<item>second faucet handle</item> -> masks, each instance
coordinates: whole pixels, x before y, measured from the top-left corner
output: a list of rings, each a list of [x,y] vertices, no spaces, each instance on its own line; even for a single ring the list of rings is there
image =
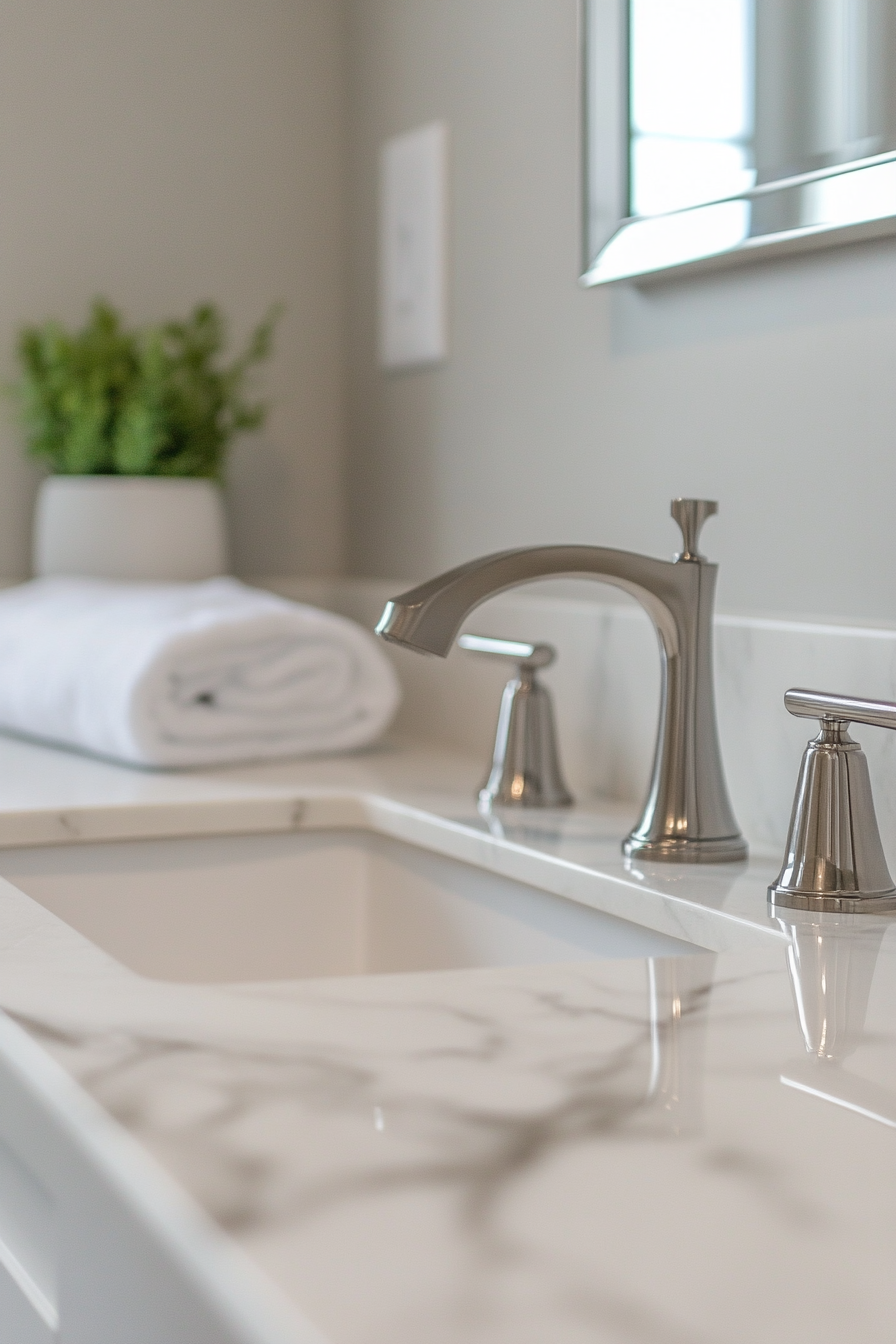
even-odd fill
[[[517,662],[523,671],[536,671],[548,666],[556,659],[556,651],[551,645],[544,643],[531,643],[465,633],[459,637],[457,642],[460,647],[467,651],[508,658]]]
[[[537,671],[550,665],[556,657],[555,649],[547,643],[531,643],[470,634],[460,635],[457,644],[466,651],[512,659],[517,665],[517,674],[508,681],[503,692],[491,766],[488,778],[478,794],[479,805],[487,810],[496,804],[532,807],[564,807],[572,804],[573,799],[564,782],[560,768],[552,704],[549,692],[536,678]]]
[[[845,913],[888,911],[896,908],[896,886],[890,876],[879,833],[866,757],[846,729],[851,722],[896,729],[896,704],[831,693],[792,688],[785,693],[784,705],[793,716],[819,719],[822,732],[807,744],[800,769],[782,869],[769,891],[771,905],[810,911]]]
[[[794,688],[785,693],[784,701],[786,709],[794,716],[816,719],[823,725],[827,723],[839,723],[845,726],[850,723],[860,723],[874,726],[896,729],[896,703],[876,701],[827,692],[819,692]]]
[[[671,501],[671,514],[681,529],[684,543],[683,550],[675,558],[679,561],[692,561],[704,559],[699,550],[699,539],[701,530],[706,520],[718,512],[718,502],[713,500],[682,498],[676,498]]]

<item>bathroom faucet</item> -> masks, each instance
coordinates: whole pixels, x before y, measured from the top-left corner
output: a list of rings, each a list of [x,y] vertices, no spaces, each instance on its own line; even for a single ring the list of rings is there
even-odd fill
[[[610,548],[569,545],[519,549],[492,554],[460,566],[387,602],[376,632],[389,641],[425,653],[446,657],[467,614],[487,599],[517,585],[548,577],[591,577],[618,587],[637,598],[650,616],[658,634],[663,669],[658,734],[650,785],[641,819],[623,843],[623,852],[632,859],[683,862],[737,861],[746,857],[747,847],[734,818],[725,783],[716,726],[712,662],[712,615],[717,566],[698,553],[699,532],[706,519],[718,510],[713,500],[673,499],[670,511],[682,529],[684,548],[672,562]]]

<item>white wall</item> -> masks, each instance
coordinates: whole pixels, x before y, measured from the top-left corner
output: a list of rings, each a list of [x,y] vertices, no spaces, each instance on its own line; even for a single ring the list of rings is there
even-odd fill
[[[667,506],[673,493],[711,496],[721,500],[721,516],[706,527],[704,550],[721,561],[721,608],[896,621],[896,242],[855,246],[651,289],[579,290],[580,213],[577,0],[347,0],[351,265],[350,441],[351,566],[355,573],[422,577],[481,552],[517,544],[578,540],[669,553],[678,540]],[[422,372],[383,375],[375,366],[375,168],[380,139],[435,118],[447,118],[453,137],[451,356],[445,366]]]
[[[11,376],[14,334],[21,323],[51,316],[81,322],[94,295],[103,294],[140,322],[181,314],[202,298],[215,298],[232,319],[235,337],[242,337],[274,299],[287,303],[274,361],[262,376],[275,408],[264,434],[242,444],[232,461],[231,492],[238,570],[244,574],[334,571],[342,559],[342,368],[341,359],[343,15],[337,0],[0,0],[0,369]],[[27,573],[31,502],[38,472],[24,462],[9,408],[0,418],[0,575]]]

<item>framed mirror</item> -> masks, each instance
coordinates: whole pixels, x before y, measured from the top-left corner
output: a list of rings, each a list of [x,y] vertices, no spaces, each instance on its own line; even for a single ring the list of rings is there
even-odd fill
[[[587,285],[735,263],[765,254],[798,250],[896,233],[896,3],[892,0],[584,0],[585,268],[582,280]]]

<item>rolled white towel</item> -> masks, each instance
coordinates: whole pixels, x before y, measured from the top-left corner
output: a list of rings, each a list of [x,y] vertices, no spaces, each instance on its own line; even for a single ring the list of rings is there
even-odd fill
[[[43,578],[0,592],[0,727],[142,766],[186,766],[343,751],[371,743],[386,729],[397,708],[401,694],[395,671],[374,637],[351,620],[222,578],[194,584],[129,583],[79,578]]]

